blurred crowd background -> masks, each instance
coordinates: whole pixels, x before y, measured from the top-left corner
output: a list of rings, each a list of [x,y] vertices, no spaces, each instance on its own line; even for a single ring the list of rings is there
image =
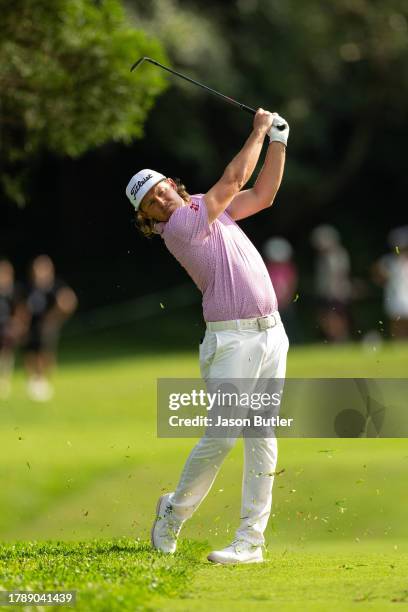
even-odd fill
[[[7,259],[0,260],[0,399],[7,399],[11,391],[11,382],[17,349],[22,350],[24,364],[27,375],[27,391],[30,398],[35,401],[49,401],[54,394],[50,378],[55,364],[59,333],[64,322],[76,309],[77,303],[75,292],[56,276],[54,265],[50,257],[46,255],[38,255],[30,264],[26,282],[23,284],[16,279],[13,264]]]
[[[124,189],[131,175],[142,167],[152,167],[172,177],[180,177],[190,193],[206,192],[218,178],[252,129],[250,116],[147,63],[132,74],[129,66],[146,54],[251,106],[277,111],[289,121],[291,129],[284,181],[273,208],[242,222],[242,227],[265,257],[292,342],[363,340],[371,344],[408,337],[408,232],[405,202],[408,184],[404,135],[407,131],[408,85],[408,5],[405,1],[322,0],[239,0],[220,2],[196,0],[57,0],[24,0],[1,3],[0,42],[0,289],[3,371],[11,361],[11,345],[23,347],[29,376],[45,367],[29,353],[35,316],[29,308],[37,261],[46,277],[47,311],[56,324],[37,330],[37,344],[54,346],[57,332],[74,311],[66,333],[93,341],[108,329],[103,343],[127,341],[134,351],[155,341],[140,324],[140,320],[160,321],[160,346],[193,346],[201,324],[200,296],[159,239],[147,240],[138,235]]]

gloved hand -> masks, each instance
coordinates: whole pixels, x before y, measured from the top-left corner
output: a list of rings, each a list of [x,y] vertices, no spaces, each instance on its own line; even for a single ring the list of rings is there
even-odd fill
[[[286,146],[287,146],[287,142],[290,130],[288,122],[276,113],[274,113],[274,117],[273,121],[272,126],[267,133],[269,137],[270,142],[276,141],[280,142]],[[279,130],[276,126],[284,124],[285,126],[284,130]]]

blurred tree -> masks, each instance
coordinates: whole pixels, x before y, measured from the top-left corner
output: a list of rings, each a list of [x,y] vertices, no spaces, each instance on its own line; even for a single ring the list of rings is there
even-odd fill
[[[0,137],[1,183],[6,195],[20,205],[26,201],[25,179],[33,161],[40,151],[46,149],[57,154],[75,157],[110,140],[128,142],[143,135],[143,123],[156,97],[165,89],[166,83],[163,74],[158,71],[131,74],[129,69],[132,63],[141,55],[152,55],[165,63],[166,57],[158,41],[142,32],[129,27],[120,0],[13,0],[0,0]]]
[[[380,168],[384,174],[405,176],[405,155],[400,134],[406,127],[406,111],[408,104],[408,81],[406,73],[408,62],[408,3],[404,0],[373,1],[361,0],[334,0],[328,3],[322,0],[284,0],[238,0],[220,3],[213,0],[180,0],[182,7],[196,10],[202,19],[212,15],[221,26],[232,60],[231,71],[225,74],[225,88],[229,83],[229,74],[239,70],[245,80],[245,91],[237,93],[253,106],[259,99],[259,105],[276,110],[287,117],[292,126],[285,190],[294,205],[286,207],[288,224],[292,224],[294,208],[301,214],[310,215],[312,209],[317,210],[331,203],[350,188],[366,164],[373,168]],[[306,205],[303,214],[298,207],[299,195]]]
[[[364,192],[368,203],[370,190],[378,195],[378,188],[367,177],[379,171],[384,180],[405,177],[405,154],[400,136],[406,125],[406,109],[408,105],[408,80],[405,75],[408,62],[408,5],[406,0],[373,1],[361,0],[335,0],[329,3],[323,1],[273,0],[153,0],[147,6],[140,0],[128,0],[128,5],[146,30],[160,37],[176,67],[187,69],[187,73],[251,105],[276,110],[287,117],[292,126],[290,149],[282,197],[288,201],[275,218],[286,231],[294,226],[292,219],[316,221],[324,214],[332,215],[334,202],[351,201],[351,189],[357,201]],[[161,99],[154,114],[155,124],[148,127],[152,135],[166,134],[157,152],[187,171],[190,181],[207,187],[243,140],[250,126],[250,117],[228,107],[177,79],[172,79],[172,88]],[[262,227],[262,221],[255,217],[247,222]],[[361,188],[359,197],[355,187]]]
[[[294,156],[297,160],[296,177],[313,194],[312,198],[317,206],[332,201],[342,189],[346,187],[373,154],[372,147],[378,146],[379,128],[381,124],[381,147],[377,148],[385,167],[390,163],[388,145],[393,143],[403,121],[408,101],[408,82],[405,75],[408,58],[408,4],[402,0],[392,0],[386,3],[361,0],[336,0],[329,4],[316,0],[301,3],[290,0],[284,3],[273,0],[257,2],[237,2],[246,11],[250,5],[258,7],[244,21],[256,19],[257,39],[249,41],[246,27],[236,31],[235,49],[248,49],[248,57],[263,49],[262,61],[255,68],[255,78],[259,82],[264,79],[264,65],[271,66],[271,75],[264,85],[269,94],[296,127],[299,137],[294,139]]]
[[[150,138],[143,150],[145,156],[149,157],[149,146],[154,149],[154,164],[164,164],[163,172],[183,172],[189,190],[208,188],[222,171],[225,163],[241,144],[252,123],[251,117],[215,98],[198,88],[176,77],[167,75],[170,88],[159,101],[151,120],[146,127]],[[242,94],[245,87],[245,76],[235,67],[228,37],[230,33],[224,30],[222,21],[217,19],[218,14],[198,10],[194,3],[183,3],[179,0],[152,0],[148,3],[143,0],[127,0],[125,4],[134,27],[140,27],[150,35],[157,36],[165,48],[173,67],[181,72],[231,96]],[[142,70],[150,73],[159,69],[146,64]],[[227,134],[229,138],[221,138],[220,133]]]

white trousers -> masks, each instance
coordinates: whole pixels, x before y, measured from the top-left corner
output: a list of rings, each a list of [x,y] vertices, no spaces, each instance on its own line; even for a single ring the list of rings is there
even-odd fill
[[[263,331],[253,330],[206,331],[204,339],[200,346],[200,363],[201,373],[204,380],[225,378],[234,379],[256,379],[285,378],[286,360],[289,343],[282,322],[274,327]],[[277,460],[277,438],[256,438],[244,437],[244,466],[240,525],[236,534],[237,538],[258,546],[264,543],[264,533],[270,514],[272,502],[272,489]],[[208,493],[226,456],[236,442],[237,437],[217,438],[205,435],[192,450],[186,462],[177,487],[171,499],[174,515],[181,520],[189,519]]]

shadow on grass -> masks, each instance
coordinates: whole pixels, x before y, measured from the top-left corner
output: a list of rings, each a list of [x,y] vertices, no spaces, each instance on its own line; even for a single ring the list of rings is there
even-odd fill
[[[11,543],[4,543],[0,551],[0,561],[36,558],[41,555],[50,556],[82,557],[89,554],[101,556],[123,554],[131,556],[138,555],[147,555],[152,558],[163,559],[169,558],[169,556],[154,549],[149,542],[133,541],[125,538],[112,541],[93,540],[78,542],[54,541],[19,541]],[[189,540],[183,540],[179,546],[179,551],[170,558],[183,557],[192,561],[196,561],[198,556],[208,547],[208,543]]]

